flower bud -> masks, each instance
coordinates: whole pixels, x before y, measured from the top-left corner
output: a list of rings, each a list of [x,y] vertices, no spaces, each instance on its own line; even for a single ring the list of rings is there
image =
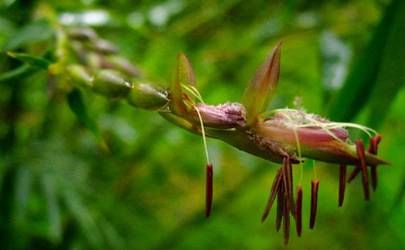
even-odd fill
[[[89,28],[85,28],[81,27],[83,28],[76,28],[72,29],[67,32],[69,37],[76,40],[81,41],[88,41],[92,40],[97,39],[97,35],[94,30],[93,30]]]
[[[103,95],[110,97],[122,97],[128,95],[131,89],[131,84],[120,76],[117,72],[110,70],[100,70],[96,75],[93,81],[93,89],[97,92]]]
[[[135,83],[129,92],[127,97],[127,101],[133,106],[145,109],[153,110],[157,110],[163,108],[168,102],[167,94],[164,90],[159,90],[155,87],[149,84],[143,83]]]
[[[118,52],[118,48],[115,46],[110,42],[106,40],[100,39],[98,39],[89,43],[88,44],[89,48],[101,54],[115,54]]]
[[[76,65],[69,65],[66,70],[70,77],[73,79],[74,83],[81,86],[90,87],[92,86],[92,79],[83,66],[75,64]]]

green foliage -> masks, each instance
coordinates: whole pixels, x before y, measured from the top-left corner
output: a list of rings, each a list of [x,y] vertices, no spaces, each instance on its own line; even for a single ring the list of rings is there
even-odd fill
[[[274,233],[274,211],[270,213],[268,223],[260,224],[260,218],[277,165],[240,152],[224,144],[209,139],[209,152],[215,168],[214,205],[210,220],[205,220],[203,183],[205,159],[201,139],[172,125],[152,112],[135,109],[126,102],[110,101],[88,92],[91,70],[100,64],[100,48],[108,65],[121,66],[119,73],[140,88],[142,81],[136,78],[139,73],[168,88],[176,77],[176,55],[183,51],[192,63],[199,90],[207,103],[239,101],[252,74],[278,41],[283,41],[279,87],[270,104],[272,108],[302,106],[310,112],[328,114],[330,119],[363,121],[364,125],[379,126],[382,136],[381,155],[391,162],[391,167],[380,170],[379,188],[368,203],[363,203],[360,183],[348,188],[344,208],[337,208],[338,169],[315,163],[320,183],[318,223],[314,231],[308,231],[308,214],[303,215],[303,238],[291,237],[289,249],[401,249],[405,245],[404,230],[404,173],[403,142],[405,94],[404,89],[404,0],[381,1],[291,1],[270,3],[262,1],[186,1],[180,0],[131,2],[121,1],[15,0],[0,2],[0,189],[0,249],[266,249],[283,247],[282,236]],[[55,43],[59,28],[69,28],[78,26],[91,27],[120,50],[120,54],[141,69],[128,68],[128,62],[107,53],[105,43],[95,46],[87,41],[82,49],[92,56],[69,58]],[[328,61],[321,47],[325,32],[348,50],[349,59],[340,61],[340,66],[350,72],[344,81],[337,81],[337,88],[330,90],[324,80]],[[312,163],[306,162],[303,175],[303,211],[308,211]],[[65,64],[77,61],[90,66],[75,78]],[[183,60],[183,79],[192,79],[188,62]],[[155,109],[161,106],[143,100],[142,104]],[[132,92],[127,97],[130,101],[138,92]],[[77,43],[71,42],[70,49],[78,48]],[[335,74],[344,79],[345,75],[336,70]],[[55,57],[62,57],[64,61],[55,61]],[[158,102],[167,97],[156,96]]]

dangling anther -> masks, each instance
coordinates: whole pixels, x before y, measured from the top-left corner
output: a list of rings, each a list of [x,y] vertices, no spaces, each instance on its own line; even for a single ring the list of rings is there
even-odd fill
[[[290,166],[291,164],[290,160],[288,156],[287,156],[283,158],[283,174],[286,193],[286,196],[288,203],[287,211],[289,212],[293,209],[292,190],[292,182],[291,184],[292,179],[291,170]]]
[[[283,205],[284,195],[284,186],[282,181],[281,184],[277,194],[277,212],[275,224],[276,228],[277,233],[280,229],[283,216],[284,204]],[[280,174],[283,175],[283,174],[284,173]]]
[[[347,167],[345,164],[341,164],[339,168],[339,185],[338,204],[340,208],[343,204],[345,192],[346,181],[346,177]]]
[[[277,194],[277,192],[282,184],[282,173],[283,169],[281,167],[277,172],[277,173],[273,181],[268,201],[265,208],[261,218],[261,219],[262,224],[266,219],[268,216],[273,204]]]
[[[362,178],[363,188],[365,200],[369,200],[369,188],[368,173],[366,164],[365,153],[364,145],[362,141],[360,140],[355,141],[357,154],[359,161],[359,166],[361,170],[362,174]]]
[[[303,194],[301,185],[298,185],[297,190],[297,195],[295,207],[295,212],[296,230],[297,234],[300,238],[302,230],[302,196]]]
[[[213,169],[212,164],[207,164],[206,169],[206,200],[205,215],[207,219],[210,216],[212,208],[213,190]]]
[[[309,228],[312,229],[314,228],[317,210],[318,191],[319,189],[319,180],[316,179],[311,181],[311,196],[310,215],[310,219]]]
[[[283,222],[284,243],[284,245],[288,244],[289,239],[290,227],[290,219],[289,202],[289,198],[287,195],[287,193],[285,193],[284,197],[283,216],[284,217]]]
[[[381,140],[381,136],[379,135],[377,135],[372,138],[371,138],[368,151],[370,153],[376,155],[378,151],[378,144],[379,144]],[[377,167],[376,165],[372,165],[370,166],[371,170],[371,184],[373,191],[375,191],[377,186]]]
[[[348,178],[347,182],[349,183],[354,180],[361,171],[361,168],[357,166],[356,165],[354,169]]]
[[[292,162],[290,161],[288,161],[288,170],[289,186],[290,193],[289,202],[290,211],[293,216],[295,216],[295,210],[294,208],[295,206],[293,186],[293,177]]]

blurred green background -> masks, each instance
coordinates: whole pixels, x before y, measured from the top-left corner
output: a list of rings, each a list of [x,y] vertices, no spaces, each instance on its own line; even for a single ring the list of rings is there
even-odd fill
[[[2,0],[0,4],[0,174],[0,249],[331,249],[405,249],[405,207],[404,203],[405,175],[405,133],[405,46],[405,0],[359,0],[213,1],[193,1],[55,0],[46,1]],[[136,109],[121,101],[112,101],[82,90],[85,111],[100,134],[99,138],[79,120],[70,109],[64,91],[54,91],[54,79],[46,73],[7,56],[6,51],[16,51],[39,55],[55,52],[54,31],[48,19],[51,12],[62,25],[92,27],[104,38],[113,42],[120,50],[120,54],[138,65],[147,79],[165,86],[171,81],[176,63],[176,55],[182,51],[187,54],[195,69],[198,86],[206,102],[216,104],[228,101],[239,101],[244,89],[258,66],[278,41],[283,40],[280,83],[276,94],[269,108],[292,107],[298,102],[307,110],[335,120],[356,122],[376,128],[383,136],[380,155],[391,162],[391,166],[379,170],[379,186],[369,202],[364,201],[359,179],[349,186],[343,209],[337,207],[338,167],[316,162],[320,185],[317,224],[314,231],[308,230],[310,181],[312,177],[312,165],[307,163],[304,175],[304,229],[302,238],[297,238],[293,229],[289,245],[283,246],[282,233],[275,233],[273,210],[267,223],[260,224],[260,218],[277,165],[239,151],[219,141],[209,140],[209,151],[215,168],[214,205],[211,219],[204,219],[204,170],[205,160],[201,138],[176,127],[152,112]],[[100,136],[107,147],[100,144]]]

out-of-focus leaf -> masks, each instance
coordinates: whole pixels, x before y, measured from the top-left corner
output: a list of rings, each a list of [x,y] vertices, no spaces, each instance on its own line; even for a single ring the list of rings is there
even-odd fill
[[[24,64],[19,67],[14,69],[10,71],[8,71],[0,75],[0,83],[4,83],[9,82],[15,79],[19,78],[21,79],[31,75],[39,71],[40,71],[40,69],[27,64]]]
[[[16,34],[12,36],[5,46],[4,50],[13,50],[19,48],[28,44],[32,44],[38,42],[45,41],[53,36],[53,31],[48,22],[44,20],[39,20],[28,24],[17,32]]]
[[[398,0],[396,5],[392,23],[385,48],[384,47],[382,62],[376,81],[376,86],[370,98],[370,113],[368,121],[368,125],[375,127],[381,124],[387,113],[398,92],[405,85],[405,65],[404,61],[405,57],[405,1]]]
[[[369,98],[370,94],[375,86],[378,73],[381,65],[384,48],[387,47],[387,38],[394,21],[395,12],[401,0],[394,0],[386,9],[383,17],[362,55],[349,74],[343,86],[331,104],[329,112],[329,117],[338,121],[348,121],[354,118],[362,108]]]
[[[46,199],[47,207],[48,211],[49,231],[49,236],[56,241],[60,241],[62,234],[62,229],[60,213],[60,209],[56,192],[56,187],[54,182],[49,175],[43,174],[41,177],[41,182],[44,195]]]
[[[320,43],[321,54],[323,63],[323,70],[322,79],[324,87],[326,91],[330,91],[339,89],[342,85],[347,75],[348,65],[348,60],[349,62],[351,52],[347,45],[332,32],[330,31],[326,31],[321,34]]]
[[[76,116],[81,123],[95,134],[97,138],[100,138],[100,135],[99,130],[95,122],[89,115],[85,105],[84,102],[83,98],[79,89],[75,88],[67,95],[67,100],[70,108]]]
[[[70,189],[66,189],[64,193],[64,200],[68,209],[71,213],[76,221],[78,222],[83,233],[88,240],[91,245],[96,249],[102,249],[103,243],[101,235],[98,229],[94,219],[91,213],[81,200],[79,194]]]
[[[251,82],[246,89],[244,93],[243,100],[243,104],[245,105],[247,112],[247,118],[249,124],[256,119],[257,115],[263,111],[266,107],[271,98],[275,91],[279,79],[280,67],[280,57],[281,43],[278,43],[262,66],[260,66]]]
[[[25,53],[11,52],[7,52],[8,55],[23,62],[27,63],[32,66],[37,67],[42,69],[47,70],[50,64],[52,64],[52,62],[42,57],[39,57],[35,56]]]
[[[29,197],[31,191],[32,175],[31,171],[27,168],[26,167],[22,167],[17,170],[17,172],[15,186],[15,214],[18,222],[23,222],[25,216],[28,203]]]

